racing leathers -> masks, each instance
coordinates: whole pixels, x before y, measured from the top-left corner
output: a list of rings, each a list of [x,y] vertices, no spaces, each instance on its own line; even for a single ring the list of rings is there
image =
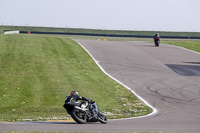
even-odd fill
[[[87,98],[78,96],[79,95],[68,95],[65,100],[65,104],[68,104],[69,102],[74,103],[78,101],[78,100],[91,101]]]
[[[160,40],[160,36],[158,32],[154,37],[153,40],[154,38],[154,42],[156,47],[159,47]]]
[[[68,105],[68,103],[77,103],[78,100],[82,100],[91,102],[92,101],[87,98],[78,96],[79,95],[68,95],[65,100],[65,104],[64,107]],[[93,115],[93,117],[97,118],[97,108],[96,103],[94,106],[90,106],[89,108],[91,111]]]

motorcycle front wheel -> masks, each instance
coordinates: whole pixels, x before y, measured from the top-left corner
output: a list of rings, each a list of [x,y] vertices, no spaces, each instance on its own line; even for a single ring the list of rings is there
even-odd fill
[[[98,118],[101,123],[106,124],[107,123],[107,119],[105,115],[104,114],[99,112],[98,114]]]
[[[72,118],[78,123],[81,124],[85,124],[87,121],[87,117],[86,119],[85,113],[80,112],[76,110],[73,110],[71,113]]]

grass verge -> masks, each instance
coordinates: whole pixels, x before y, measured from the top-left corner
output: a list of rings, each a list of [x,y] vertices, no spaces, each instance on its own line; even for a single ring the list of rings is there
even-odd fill
[[[17,132],[11,131],[13,132],[0,132],[1,133],[66,133],[64,132]],[[167,133],[165,132],[127,132],[128,133]],[[66,132],[69,133],[81,133],[79,132]],[[83,133],[93,133],[91,132],[80,132]],[[116,133],[122,133],[120,132],[113,132]],[[175,133],[177,132],[172,132]],[[177,133],[179,133],[178,131]],[[109,132],[108,131],[108,133],[109,133]],[[123,133],[124,133],[124,132],[123,131]],[[125,132],[125,133],[126,133],[126,132]]]
[[[62,106],[66,96],[68,94],[73,90],[79,91],[80,95],[87,97],[96,101],[99,109],[106,114],[108,118],[119,118],[141,116],[150,113],[152,110],[141,101],[130,93],[127,89],[111,79],[102,72],[87,53],[75,42],[66,38],[41,36],[23,35],[0,35],[0,104],[0,121],[15,121],[36,120],[59,119],[67,119],[68,116]]]
[[[0,132],[1,133],[66,133],[64,132],[17,132],[11,131],[13,132]],[[165,132],[127,132],[128,133],[167,133]],[[81,133],[79,132],[66,132],[69,133]],[[93,133],[91,132],[80,132],[83,133]],[[120,132],[113,132],[116,133],[122,133]],[[175,133],[177,132],[172,132]],[[177,133],[179,133],[178,131]],[[108,131],[108,133],[109,133],[109,132]],[[124,132],[123,131],[123,133],[124,133]],[[125,132],[125,133],[126,133],[126,132]]]
[[[189,49],[200,53],[200,40],[165,40],[161,42],[167,44],[168,44],[176,46],[183,47],[187,49]]]

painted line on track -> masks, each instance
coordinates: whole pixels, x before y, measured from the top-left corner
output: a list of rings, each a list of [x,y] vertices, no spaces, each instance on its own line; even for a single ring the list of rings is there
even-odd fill
[[[126,88],[133,94],[141,100],[147,105],[151,108],[152,108],[153,111],[149,114],[144,116],[133,117],[129,118],[115,119],[110,120],[108,121],[123,120],[133,119],[144,118],[155,114],[159,111],[157,109],[150,104],[144,99],[131,89],[131,88],[124,84],[120,81],[113,77],[104,70],[98,62],[92,55],[82,44],[75,40],[74,41],[76,42],[88,53],[99,67],[105,74],[120,84]]]
[[[70,119],[66,120],[46,120],[49,122],[74,122],[74,120],[73,119]]]
[[[0,123],[10,123],[12,122],[0,121]]]

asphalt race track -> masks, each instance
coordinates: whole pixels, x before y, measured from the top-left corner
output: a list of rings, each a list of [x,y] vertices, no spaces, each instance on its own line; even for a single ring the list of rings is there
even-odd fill
[[[140,132],[146,131],[153,132],[173,132],[196,133],[200,133],[200,54],[181,48],[162,44],[158,47],[154,47],[153,43],[137,42],[118,42],[86,40],[76,40],[87,49],[106,72],[133,90],[159,111],[157,113],[147,117],[141,118],[118,120],[111,120],[106,124],[94,123],[81,125],[74,122],[63,121],[51,122],[26,122],[0,123],[0,131],[56,131],[69,132],[73,131],[90,132]]]

